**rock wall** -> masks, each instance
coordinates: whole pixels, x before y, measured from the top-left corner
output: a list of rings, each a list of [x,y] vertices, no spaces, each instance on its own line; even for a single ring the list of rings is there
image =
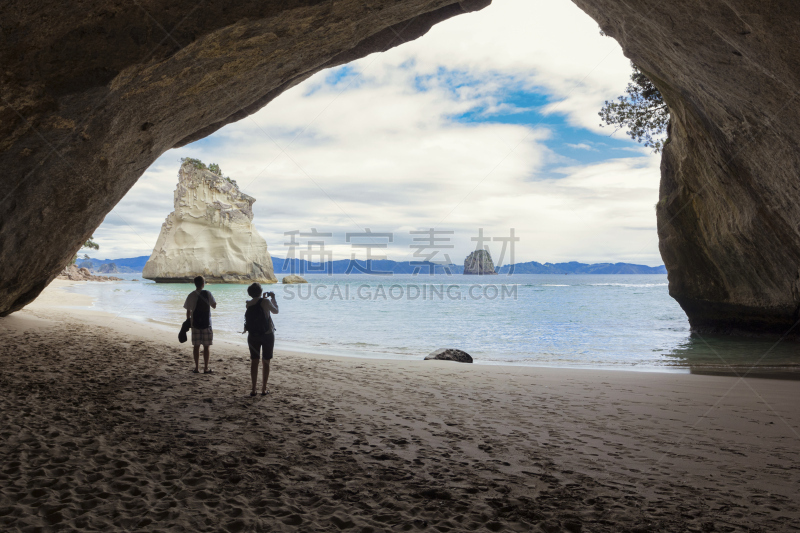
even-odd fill
[[[143,269],[142,277],[160,282],[191,282],[197,275],[203,275],[208,283],[277,283],[266,241],[261,237],[252,223],[254,198],[242,193],[233,182],[207,170],[198,168],[191,162],[185,161],[179,171],[179,181],[174,194],[174,211],[168,215],[152,253]]]
[[[800,48],[800,3],[790,0],[695,0],[619,2],[615,0],[575,0],[606,32],[620,42],[626,54],[646,72],[663,94],[672,114],[669,143],[665,147],[661,166],[662,178],[657,213],[660,250],[668,272],[670,293],[686,311],[693,329],[699,332],[786,334],[797,322],[800,305],[800,149]]]
[[[2,6],[0,52],[0,181],[0,316],[17,310],[33,299],[74,255],[84,241],[145,170],[164,150],[196,140],[261,108],[278,94],[319,71],[423,35],[432,25],[451,16],[486,6],[489,0],[386,0],[325,2],[318,0],[207,2],[153,0],[130,3],[91,0],[77,4],[39,0],[11,0]],[[792,0],[636,0],[575,0],[656,83],[672,110],[671,138],[663,156],[661,196],[657,209],[660,249],[669,273],[670,291],[687,313],[695,331],[785,332],[796,323],[800,306],[800,170],[799,69],[800,4]]]

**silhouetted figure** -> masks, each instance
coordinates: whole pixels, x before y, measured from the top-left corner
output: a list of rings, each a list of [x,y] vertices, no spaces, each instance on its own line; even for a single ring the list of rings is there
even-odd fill
[[[213,341],[213,332],[211,322],[211,308],[216,308],[216,302],[213,296],[209,291],[203,290],[205,283],[203,276],[198,276],[193,280],[197,289],[188,295],[184,304],[187,318],[191,321],[191,333],[195,366],[194,373],[199,373],[199,354],[200,346],[203,345],[204,367],[204,374],[213,373],[208,367],[209,357],[209,348]]]
[[[243,333],[248,332],[248,343],[251,359],[251,375],[252,385],[251,396],[255,396],[258,374],[259,358],[263,359],[263,379],[261,396],[268,394],[267,385],[270,368],[270,362],[273,357],[275,338],[275,328],[270,313],[278,315],[279,311],[274,292],[267,292],[262,298],[262,286],[258,283],[254,283],[246,289],[252,300],[246,302],[245,323]]]

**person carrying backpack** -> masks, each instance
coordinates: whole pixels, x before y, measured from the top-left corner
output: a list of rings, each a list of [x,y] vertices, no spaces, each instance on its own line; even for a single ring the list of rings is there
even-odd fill
[[[245,322],[242,334],[248,332],[248,343],[251,359],[251,372],[252,388],[250,396],[256,396],[256,389],[258,374],[259,358],[263,358],[263,379],[261,396],[268,394],[267,385],[275,340],[275,328],[270,313],[278,314],[279,310],[274,292],[268,292],[264,295],[270,298],[262,297],[262,286],[258,283],[254,283],[246,289],[252,299],[246,302]]]
[[[200,346],[203,345],[204,367],[204,373],[209,374],[213,372],[208,368],[209,356],[209,348],[213,341],[213,332],[211,322],[211,308],[216,308],[216,302],[213,296],[209,291],[203,290],[205,283],[203,276],[198,276],[193,280],[197,289],[188,295],[184,304],[187,318],[191,323],[191,333],[195,366],[193,373],[199,373],[199,354]]]

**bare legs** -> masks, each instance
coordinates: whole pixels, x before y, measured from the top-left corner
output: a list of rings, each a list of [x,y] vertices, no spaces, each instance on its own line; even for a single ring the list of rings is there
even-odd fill
[[[270,371],[270,364],[271,360],[267,360],[263,361],[263,377],[262,390],[262,394],[266,393],[267,389],[267,383]]]
[[[258,375],[258,371],[259,361],[258,359],[252,360],[251,358],[251,375],[252,387],[251,391],[252,395],[255,395]]]
[[[195,365],[195,372],[199,372],[199,360],[200,346],[196,344],[193,348],[193,353]],[[209,352],[209,346],[204,344],[203,348],[204,368],[204,372],[208,372],[208,364],[210,355]]]
[[[259,360],[251,360],[251,377],[252,387],[251,392],[254,393],[256,392],[258,373]],[[270,369],[270,364],[271,360],[264,360],[263,363],[263,373],[262,394],[267,391],[267,385]]]

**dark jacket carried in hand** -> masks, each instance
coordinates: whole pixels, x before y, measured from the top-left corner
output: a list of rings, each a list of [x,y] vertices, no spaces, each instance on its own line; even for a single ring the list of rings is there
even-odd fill
[[[180,343],[185,343],[187,340],[187,333],[191,328],[191,321],[187,318],[183,323],[181,327],[180,331],[178,335],[178,339]]]

